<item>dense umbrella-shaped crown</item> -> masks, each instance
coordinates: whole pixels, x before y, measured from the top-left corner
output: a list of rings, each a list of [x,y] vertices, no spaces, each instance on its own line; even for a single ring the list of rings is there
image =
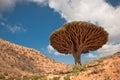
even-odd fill
[[[50,42],[51,46],[59,52],[61,53],[68,54],[73,54],[78,53],[76,54],[86,53],[86,52],[95,50],[101,47],[107,42],[108,38],[108,34],[102,27],[94,25],[94,24],[86,22],[79,21],[75,21],[73,22],[72,22],[65,24],[59,29],[53,32],[51,36],[50,37]]]

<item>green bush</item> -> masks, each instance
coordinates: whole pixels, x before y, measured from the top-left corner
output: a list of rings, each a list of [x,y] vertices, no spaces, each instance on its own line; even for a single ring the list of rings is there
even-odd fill
[[[5,77],[2,75],[0,75],[0,79],[4,79]]]
[[[29,77],[25,76],[23,76],[23,80],[29,80]]]
[[[51,80],[60,80],[60,77],[53,77],[53,79]]]
[[[87,69],[87,67],[85,66],[78,65],[74,65],[73,69],[72,70],[73,73],[77,73],[81,71],[86,71]]]
[[[70,75],[68,75],[64,77],[64,80],[70,80]]]
[[[111,80],[110,77],[111,76],[105,76],[105,79],[103,80]]]

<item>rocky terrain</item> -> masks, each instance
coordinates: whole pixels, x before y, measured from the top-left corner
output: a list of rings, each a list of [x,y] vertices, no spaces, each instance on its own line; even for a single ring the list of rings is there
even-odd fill
[[[68,66],[62,63],[54,61],[55,60],[51,59],[44,55],[40,52],[36,50],[29,48],[18,45],[10,42],[3,39],[0,39],[0,75],[3,75],[8,77],[15,76],[13,77],[26,76],[34,75],[49,74],[55,74],[60,72],[64,70],[70,66]]]
[[[40,52],[36,50],[22,46],[12,43],[3,39],[0,39],[0,80],[4,80],[8,79],[13,80],[120,80],[120,52],[114,54],[114,55],[102,58],[101,59],[86,63],[83,63],[82,66],[69,66],[65,64],[58,62],[44,55]]]
[[[120,80],[120,52],[117,53],[114,54],[114,55],[102,58],[98,60],[92,61],[94,62],[83,63],[83,65],[81,66],[73,66],[73,68],[70,73],[69,73],[62,75],[53,75],[53,77],[60,78],[55,80]]]
[[[79,72],[79,75],[73,78],[72,80],[120,80],[120,52],[117,53],[111,56],[103,58],[100,59],[89,63],[85,63],[84,65],[86,65],[87,69],[86,71]]]

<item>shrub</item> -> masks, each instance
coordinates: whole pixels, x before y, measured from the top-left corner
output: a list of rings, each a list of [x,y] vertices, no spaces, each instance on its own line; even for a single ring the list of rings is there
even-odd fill
[[[60,77],[53,77],[53,79],[51,80],[60,80]]]
[[[104,80],[112,80],[109,78],[111,77],[107,75],[107,77],[106,75]]]
[[[72,72],[75,73],[82,71],[86,71],[87,69],[87,67],[86,66],[74,65]]]
[[[5,77],[2,75],[0,75],[0,79],[4,79]]]
[[[70,75],[68,75],[64,77],[64,80],[70,80]]]

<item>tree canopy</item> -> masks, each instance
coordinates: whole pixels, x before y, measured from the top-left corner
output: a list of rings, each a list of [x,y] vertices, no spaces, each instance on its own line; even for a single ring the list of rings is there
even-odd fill
[[[73,54],[73,57],[76,56],[80,57],[78,56],[83,53],[87,53],[87,52],[96,50],[100,48],[107,42],[108,38],[108,33],[101,27],[88,22],[79,21],[75,21],[73,22],[67,23],[65,24],[60,28],[54,31],[50,37],[50,42],[51,46],[59,52],[65,54]]]

